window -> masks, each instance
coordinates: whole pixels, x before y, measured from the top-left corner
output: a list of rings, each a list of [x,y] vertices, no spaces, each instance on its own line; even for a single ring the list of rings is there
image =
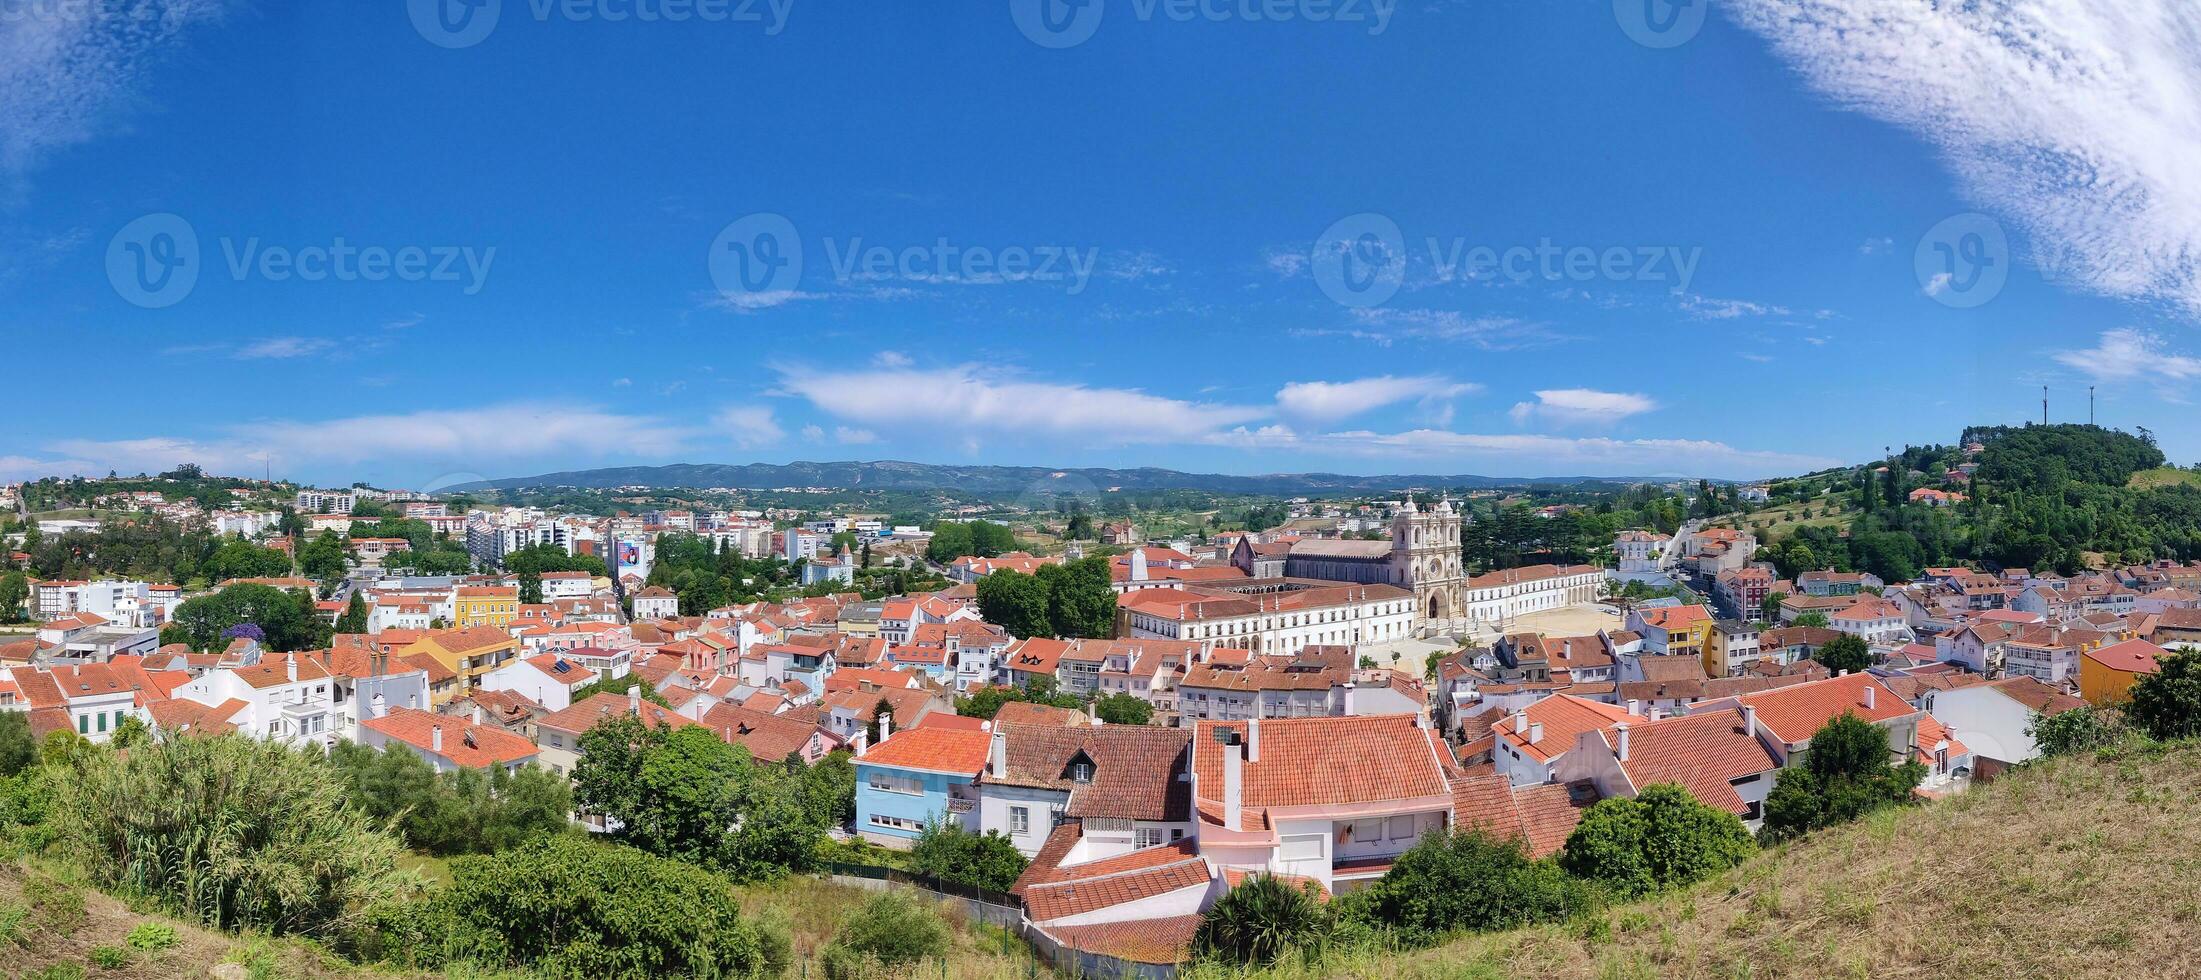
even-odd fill
[[[1379,841],[1383,839],[1384,822],[1381,818],[1356,820],[1351,825],[1351,839],[1356,842],[1363,842]]]
[[[1028,835],[1030,831],[1030,811],[1028,807],[1022,806],[1011,806],[1009,810],[1009,817],[1010,835],[1015,836],[1021,836]]]
[[[1415,818],[1410,815],[1392,816],[1389,821],[1388,835],[1391,840],[1395,841],[1412,839],[1415,835]]]
[[[1093,764],[1082,762],[1072,764],[1070,775],[1073,781],[1079,783],[1090,783],[1093,775]]]
[[[1285,836],[1280,839],[1279,858],[1286,861],[1311,860],[1318,860],[1323,857],[1325,835],[1319,834]]]
[[[868,776],[867,784],[872,790],[910,795],[922,795],[924,788],[921,780],[915,777],[901,776],[883,772],[874,771]]]
[[[1161,828],[1140,827],[1135,830],[1134,839],[1134,848],[1145,848],[1157,846],[1163,843]]]
[[[872,814],[868,820],[871,825],[878,827],[916,832],[921,832],[923,828],[922,822],[908,818],[877,814]]]
[[[89,715],[80,715],[77,720],[80,734],[89,734],[90,719]]]
[[[97,714],[97,731],[103,733],[108,731],[109,723],[109,716],[105,713]]]

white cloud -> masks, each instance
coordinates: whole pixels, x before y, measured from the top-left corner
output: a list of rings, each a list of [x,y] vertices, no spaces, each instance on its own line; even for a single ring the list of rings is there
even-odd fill
[[[779,442],[785,434],[768,407],[736,407],[725,408],[712,417],[716,428],[731,437],[735,446],[742,449],[753,449]]]
[[[1348,335],[1385,344],[1401,338],[1424,339],[1471,343],[1485,349],[1502,350],[1541,345],[1568,338],[1553,334],[1545,324],[1506,316],[1471,316],[1452,310],[1372,307],[1353,309],[1352,314],[1360,329],[1343,332]],[[1312,334],[1319,334],[1325,331],[1306,331]]]
[[[834,431],[835,438],[839,443],[852,445],[859,444],[870,444],[878,441],[878,436],[873,431],[843,426],[837,426]]]
[[[876,366],[887,368],[905,368],[914,364],[911,358],[905,354],[895,351],[881,351],[874,355],[873,362]]]
[[[1873,255],[1889,251],[1893,246],[1893,239],[1888,237],[1867,238],[1859,244],[1858,250],[1861,255]]]
[[[1329,421],[1350,417],[1370,410],[1404,401],[1415,400],[1434,403],[1472,392],[1480,386],[1454,382],[1438,376],[1397,377],[1388,375],[1343,382],[1295,382],[1286,385],[1275,394],[1277,406],[1284,413],[1295,417]]]
[[[286,359],[309,356],[323,352],[333,347],[333,341],[321,338],[287,337],[274,337],[249,343],[238,348],[232,356],[238,359]]]
[[[9,3],[6,23],[0,31],[0,179],[13,183],[54,152],[92,140],[117,109],[140,97],[134,92],[152,61],[191,27],[220,17],[226,4],[220,0],[144,0],[138,3],[64,2]]]
[[[1984,0],[1967,4],[1891,0],[1735,0],[1723,6],[1742,24],[1765,37],[1809,82],[1841,104],[1903,126],[1936,143],[1968,194],[2021,226],[2034,243],[2036,261],[2051,274],[2107,295],[2167,301],[2201,312],[2201,182],[2193,179],[2201,156],[2201,5],[2188,0]]]
[[[104,475],[105,470],[96,469],[96,464],[90,461],[78,459],[55,459],[47,460],[18,455],[0,455],[0,481],[13,482],[36,479],[51,476]]]
[[[1515,421],[1525,423],[1533,419],[1542,419],[1562,424],[1606,424],[1655,410],[1658,404],[1650,398],[1642,394],[1609,392],[1580,388],[1537,390],[1535,402],[1519,402],[1508,412]]]
[[[1684,294],[1679,297],[1679,305],[1682,311],[1698,319],[1733,319],[1745,317],[1776,316],[1788,316],[1793,312],[1785,306],[1737,299],[1728,299],[1709,297],[1696,294]]]
[[[386,464],[394,460],[482,472],[500,463],[543,458],[669,456],[682,452],[698,433],[693,429],[652,417],[615,414],[588,405],[526,401],[461,410],[434,410],[320,420],[275,420],[238,424],[209,439],[158,436],[123,440],[68,439],[51,443],[42,448],[89,464],[89,471],[153,472],[194,461],[214,472],[256,473],[271,455],[278,467]]]
[[[2099,381],[2121,381],[2148,380],[2159,382],[2185,381],[2201,376],[2201,358],[2173,353],[2161,338],[2135,329],[2115,329],[2102,332],[2094,349],[2057,351],[2053,356],[2056,361]]]
[[[969,365],[934,370],[886,369],[842,372],[784,369],[781,388],[835,417],[879,430],[947,429],[949,434],[969,437],[981,432],[1057,438],[1073,437],[1114,444],[1199,442],[1226,428],[1264,417],[1268,409],[1184,401],[1132,390],[1030,380]]]

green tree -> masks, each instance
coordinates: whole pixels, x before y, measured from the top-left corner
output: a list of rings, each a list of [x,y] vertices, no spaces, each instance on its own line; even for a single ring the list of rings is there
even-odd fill
[[[1788,625],[1801,628],[1828,628],[1830,622],[1826,614],[1816,610],[1812,610],[1800,614],[1792,621]]]
[[[15,571],[0,577],[0,622],[10,623],[21,622],[26,618],[24,607],[30,593],[27,576],[23,572]]]
[[[1050,612],[1050,591],[1046,582],[1037,577],[1012,570],[1001,570],[984,576],[977,584],[977,597],[983,619],[1002,628],[1018,639],[1050,635],[1052,628]]]
[[[555,837],[488,856],[462,858],[452,863],[452,883],[437,905],[452,927],[454,952],[482,962],[524,966],[540,976],[632,980],[662,977],[751,977],[765,974],[766,951],[757,927],[742,918],[739,902],[727,880],[709,871],[628,848],[571,837]],[[442,936],[422,935],[419,942],[441,944]]]
[[[1778,621],[1781,602],[1789,596],[1787,592],[1770,592],[1761,603],[1760,607],[1761,619],[1766,622],[1774,622]]]
[[[1814,830],[1854,820],[1874,810],[1906,803],[1926,772],[1917,761],[1894,765],[1887,730],[1846,711],[1813,734],[1801,764],[1782,769],[1765,803],[1760,839],[1765,842],[1784,840]]]
[[[0,778],[11,777],[38,762],[39,748],[28,721],[29,713],[23,711],[0,711]]]
[[[213,651],[224,644],[220,634],[232,626],[249,623],[260,627],[274,651],[290,651],[325,647],[328,624],[319,620],[311,594],[299,589],[295,594],[265,585],[235,583],[211,595],[195,597],[178,605],[171,624],[175,632],[163,629],[162,642],[170,642],[171,635],[200,651]]]
[[[348,599],[346,606],[335,622],[333,632],[337,634],[364,634],[368,632],[368,622],[369,612],[364,599],[363,592],[355,590]]]
[[[1273,875],[1262,873],[1248,877],[1221,897],[1207,910],[1193,937],[1194,956],[1233,965],[1272,965],[1295,953],[1305,955],[1320,949],[1334,927],[1329,912],[1311,891],[1311,885],[1295,885]]]
[[[1572,875],[1601,884],[1618,897],[1630,899],[1668,888],[1694,883],[1740,863],[1756,849],[1753,838],[1736,815],[1701,804],[1685,788],[1671,783],[1646,786],[1634,797],[1612,797],[1598,802],[1586,810],[1559,857],[1559,865]]]
[[[1835,674],[1862,671],[1871,666],[1873,658],[1869,647],[1863,639],[1853,634],[1844,633],[1823,645],[1814,656],[1819,663]]]
[[[606,817],[616,824],[612,836],[657,855],[709,865],[743,878],[767,878],[808,867],[822,833],[800,782],[780,767],[754,764],[745,749],[727,744],[707,727],[649,727],[624,713],[600,722],[579,738],[582,757],[573,769],[574,805],[582,811]]]
[[[1095,700],[1093,707],[1094,714],[1106,724],[1134,725],[1146,725],[1152,721],[1153,704],[1127,693],[1119,692]]]
[[[934,820],[926,826],[911,850],[912,861],[917,872],[944,880],[997,892],[1006,892],[1023,872],[1028,863],[1007,836],[998,832],[972,833],[953,823]]]
[[[1040,566],[1038,576],[1047,586],[1048,619],[1053,635],[1059,637],[1104,638],[1112,636],[1117,605],[1109,559],[1092,557],[1055,565]]]
[[[332,582],[342,578],[348,570],[349,565],[343,541],[331,530],[323,530],[308,541],[299,551],[299,567],[306,576],[322,582]]]
[[[2161,740],[2188,738],[2201,734],[2201,653],[2187,650],[2158,658],[2155,672],[2142,677],[2131,686],[2129,703],[2123,709],[2131,723],[2152,737]]]

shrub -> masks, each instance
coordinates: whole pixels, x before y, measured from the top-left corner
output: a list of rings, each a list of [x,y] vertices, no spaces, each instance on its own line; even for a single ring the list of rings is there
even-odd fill
[[[130,955],[128,950],[120,946],[102,945],[92,949],[88,958],[93,965],[105,969],[120,969],[129,965]]]
[[[863,977],[888,969],[897,969],[947,954],[952,937],[948,925],[934,909],[918,898],[888,891],[873,896],[849,913],[826,951],[825,960],[830,977],[838,962],[842,977]]]
[[[149,897],[190,918],[216,927],[316,933],[338,926],[375,901],[398,894],[408,879],[396,872],[400,843],[347,804],[331,766],[319,757],[243,736],[167,737],[127,753],[92,752],[78,757],[66,779],[58,780],[52,813],[58,831],[81,857],[92,883],[104,889]]]
[[[2201,735],[2201,653],[2183,651],[2159,659],[2156,672],[2142,677],[2132,686],[2126,711],[2133,724],[2156,739],[2167,740]]]
[[[1397,930],[1400,941],[1410,945],[1429,945],[1453,930],[1494,930],[1565,919],[1595,904],[1587,887],[1548,861],[1532,860],[1518,840],[1498,840],[1481,831],[1452,831],[1426,836],[1396,861],[1391,870],[1350,907],[1373,920],[1372,924]]]
[[[22,980],[83,980],[85,973],[83,967],[73,963],[56,963],[41,969],[30,971],[22,974]]]
[[[180,935],[174,927],[162,923],[152,922],[144,922],[134,927],[126,937],[125,943],[132,948],[144,951],[157,951],[170,948],[180,943]]]
[[[1600,801],[1586,810],[1558,858],[1562,869],[1607,888],[1617,897],[1630,898],[1703,879],[1741,863],[1756,848],[1752,836],[1734,814],[1704,806],[1677,784],[1659,784],[1646,787],[1634,798],[1616,797]]]
[[[2126,736],[2127,729],[2119,714],[2089,706],[2068,710],[2055,715],[2036,715],[2026,731],[2044,756],[2057,756],[2089,752],[2115,744]]]
[[[729,882],[716,873],[626,847],[562,835],[489,856],[461,857],[452,864],[453,881],[440,903],[461,958],[527,967],[542,976],[622,980],[670,976],[743,976],[758,973],[767,957],[756,930],[743,921]]]
[[[918,872],[944,880],[997,892],[1006,892],[1022,873],[1028,862],[1007,837],[995,831],[973,834],[952,823],[936,821],[927,825],[911,850],[912,864]]]
[[[1332,924],[1330,915],[1308,885],[1294,885],[1275,875],[1257,874],[1246,879],[1215,902],[1203,918],[1193,937],[1193,953],[1199,957],[1233,964],[1272,965],[1296,951],[1304,955],[1319,950],[1328,938]]]
[[[27,928],[31,914],[30,908],[17,902],[0,902],[0,944],[19,945],[28,945]]]
[[[1760,839],[1766,842],[1785,840],[1809,831],[1853,820],[1875,810],[1907,802],[1924,774],[1924,767],[1916,762],[1892,765],[1887,731],[1846,711],[1813,734],[1803,764],[1782,769],[1765,803]]]

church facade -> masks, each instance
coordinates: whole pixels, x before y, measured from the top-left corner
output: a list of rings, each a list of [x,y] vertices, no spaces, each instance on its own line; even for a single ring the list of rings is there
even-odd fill
[[[1415,602],[1415,625],[1418,632],[1450,631],[1464,624],[1467,611],[1461,532],[1463,518],[1446,499],[1423,511],[1409,499],[1393,516],[1390,540],[1304,539],[1292,543],[1282,557],[1281,575],[1288,578],[1389,585],[1413,592]],[[1232,563],[1257,578],[1278,568],[1274,555],[1242,538],[1232,553]]]

